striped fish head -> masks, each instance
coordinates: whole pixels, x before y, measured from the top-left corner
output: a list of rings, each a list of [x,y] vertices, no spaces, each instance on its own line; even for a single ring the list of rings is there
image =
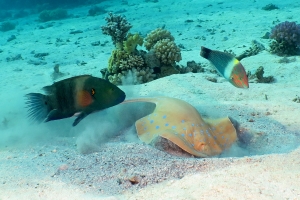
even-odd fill
[[[101,104],[104,108],[107,108],[118,104],[124,101],[126,96],[124,92],[120,88],[113,84],[108,81],[101,79],[101,84],[95,87],[94,94],[94,96],[97,102]]]
[[[84,91],[89,91],[89,93],[92,99],[91,103],[87,106],[91,106],[94,110],[99,110],[114,106],[124,101],[126,96],[125,94],[120,88],[106,80],[100,78],[92,77],[85,82]]]
[[[235,58],[234,65],[234,66],[229,78],[229,82],[236,87],[241,88],[249,88],[248,77],[242,64],[236,59]]]

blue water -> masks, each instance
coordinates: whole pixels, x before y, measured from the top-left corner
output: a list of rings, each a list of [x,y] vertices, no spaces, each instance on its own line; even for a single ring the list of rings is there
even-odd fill
[[[286,56],[273,54],[268,51],[272,39],[262,37],[269,33],[275,25],[285,21],[300,23],[299,9],[300,3],[295,1],[245,1],[241,3],[236,1],[200,1],[196,0],[186,1],[154,0],[124,1],[44,0],[27,1],[9,0],[0,0],[0,103],[1,107],[0,118],[0,162],[5,163],[5,169],[9,169],[11,163],[6,157],[18,157],[20,152],[24,151],[33,156],[42,149],[49,151],[61,149],[72,154],[72,159],[94,159],[103,153],[107,158],[110,154],[104,149],[119,150],[114,155],[116,160],[123,147],[128,153],[128,161],[136,154],[140,161],[149,155],[154,163],[157,150],[150,146],[144,146],[136,135],[134,124],[136,120],[149,113],[153,107],[128,107],[121,105],[89,115],[77,127],[72,127],[73,118],[39,124],[30,122],[27,117],[24,95],[33,92],[43,93],[41,88],[63,79],[84,74],[102,77],[100,70],[107,69],[112,50],[117,49],[110,36],[103,33],[101,29],[106,23],[105,19],[109,12],[124,16],[132,26],[129,33],[137,33],[144,37],[157,28],[163,28],[170,31],[176,44],[180,50],[182,59],[168,66],[186,68],[188,60],[203,64],[204,72],[171,75],[170,79],[158,78],[159,84],[147,83],[132,85],[136,78],[127,78],[120,87],[129,97],[152,96],[170,96],[190,102],[201,114],[214,118],[230,116],[239,123],[239,131],[250,135],[244,135],[231,149],[212,159],[234,157],[238,159],[247,156],[262,156],[272,154],[286,154],[300,147],[300,129],[298,115],[300,107],[299,88],[300,73],[299,52]],[[227,50],[239,55],[250,48],[254,39],[267,48],[256,55],[243,58],[242,62],[245,68],[253,74],[259,66],[264,66],[265,76],[274,76],[275,81],[271,83],[256,83],[251,79],[248,90],[236,88],[221,76],[217,75],[207,61],[199,56],[201,46],[221,51]],[[180,164],[186,162],[202,162],[200,158],[185,158],[160,151],[162,164],[173,159]],[[54,164],[49,170],[54,171],[62,163],[71,163],[64,154],[59,152],[59,157],[51,156],[51,160]],[[57,10],[61,11],[58,18],[49,19],[41,16],[41,12]],[[272,2],[280,9],[264,10],[262,8]],[[162,71],[163,63],[152,70],[156,77]],[[136,49],[141,54],[150,52],[143,46]],[[117,171],[109,181],[116,187]],[[38,168],[38,162],[25,160],[27,164]],[[70,176],[76,176],[75,171],[72,175],[67,174],[62,180],[69,183]],[[127,188],[123,186],[106,194],[111,194]],[[55,65],[59,65],[59,72],[55,71]],[[168,173],[167,177],[179,178]],[[46,171],[44,176],[51,176]],[[80,163],[75,165],[80,169]],[[27,157],[22,154],[19,158]]]

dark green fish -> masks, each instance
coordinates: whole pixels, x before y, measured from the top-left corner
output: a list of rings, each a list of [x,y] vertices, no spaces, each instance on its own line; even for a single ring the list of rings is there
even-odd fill
[[[88,75],[83,75],[70,78],[56,82],[52,85],[43,87],[46,95],[38,93],[30,93],[26,95],[27,99],[26,103],[29,109],[29,117],[40,122],[46,122],[70,117],[79,112],[79,114],[72,125],[75,126],[84,118],[91,113],[97,111],[114,106],[124,101],[126,96],[124,92],[116,86],[108,81]]]

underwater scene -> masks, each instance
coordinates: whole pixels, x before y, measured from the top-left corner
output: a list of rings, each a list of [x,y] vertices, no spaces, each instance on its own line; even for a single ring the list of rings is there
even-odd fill
[[[193,0],[187,1],[161,0],[0,0],[0,100],[1,104],[0,121],[0,200],[22,199],[35,200],[103,199],[108,200],[158,200],[175,199],[179,200],[220,199],[300,199],[300,2],[291,0],[282,1],[252,0],[239,1],[229,0]]]

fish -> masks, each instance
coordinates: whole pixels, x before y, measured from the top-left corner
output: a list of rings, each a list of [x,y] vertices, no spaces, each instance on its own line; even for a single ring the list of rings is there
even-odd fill
[[[185,101],[176,98],[166,97],[144,97],[146,98],[128,99],[121,103],[145,102],[154,103],[155,105],[153,112],[140,119],[135,122],[136,129],[139,139],[145,143],[150,145],[160,137],[167,139],[179,147],[186,152],[197,157],[209,157],[218,155],[227,149],[229,149],[237,139],[237,132],[229,117],[217,118],[219,119],[204,118],[192,105]]]
[[[233,85],[236,87],[241,88],[249,88],[248,78],[244,67],[235,57],[228,53],[223,52],[209,49],[205,47],[201,46],[200,56],[201,56],[206,59],[209,60],[219,73]]]
[[[36,93],[25,94],[28,111],[28,116],[35,121],[40,122],[48,122],[54,120],[58,120],[71,117],[77,114],[77,116],[72,125],[76,126],[80,121],[93,112],[102,110],[116,105],[124,101],[127,95],[118,87],[106,80],[88,75],[81,75],[62,80],[54,83],[53,84],[42,88],[46,94]]]

